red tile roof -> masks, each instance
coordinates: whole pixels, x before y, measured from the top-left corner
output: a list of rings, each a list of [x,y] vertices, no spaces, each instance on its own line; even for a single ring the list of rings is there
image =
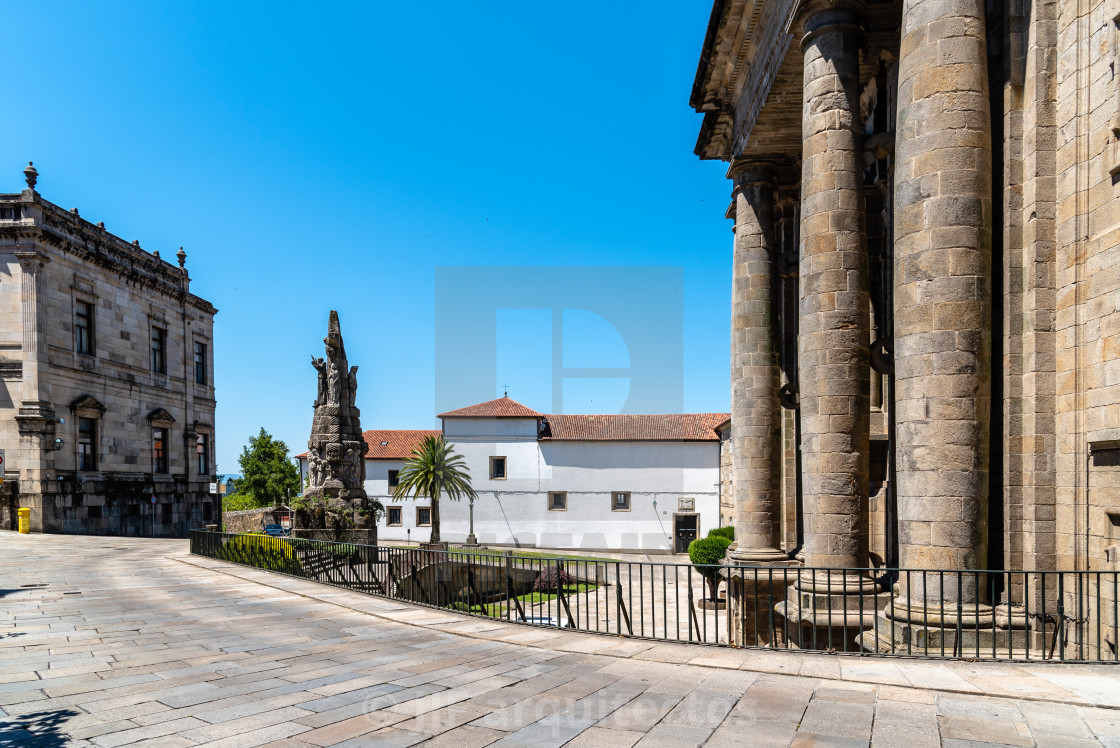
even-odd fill
[[[369,446],[365,459],[395,459],[399,460],[408,459],[411,455],[412,450],[417,448],[426,436],[439,436],[442,432],[438,430],[369,430],[363,432],[363,438]],[[308,454],[304,452],[296,457],[305,458]]]
[[[550,434],[542,436],[542,440],[593,441],[718,441],[717,427],[730,418],[728,413],[704,413],[696,414],[630,415],[546,415]]]
[[[438,418],[457,417],[528,418],[539,418],[543,415],[505,396],[498,399],[439,414]]]

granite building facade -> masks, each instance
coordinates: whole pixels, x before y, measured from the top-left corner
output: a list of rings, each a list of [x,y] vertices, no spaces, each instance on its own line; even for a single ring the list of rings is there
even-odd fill
[[[220,522],[220,498],[209,491],[215,476],[214,458],[213,305],[190,292],[185,253],[180,248],[176,265],[108,232],[102,223],[94,224],[43,199],[36,190],[38,173],[30,163],[24,173],[28,187],[19,193],[0,195],[0,449],[4,450],[4,484],[0,502],[0,526],[14,528],[18,508],[30,508],[31,531],[131,535],[183,536],[191,528]]]
[[[992,607],[1046,594],[1012,578],[1007,584],[877,588],[871,568],[1111,571],[1120,568],[1120,86],[1120,0],[1018,2],[1004,0],[715,0],[690,103],[703,117],[696,154],[728,162],[734,225],[732,339],[732,476],[737,535],[732,562],[836,568],[827,587],[812,573],[801,573],[795,586],[804,593],[866,592],[893,603],[896,618],[919,626],[961,615],[970,623],[992,619]],[[853,626],[869,626],[873,612],[852,617]],[[1102,634],[1115,649],[1116,620]],[[843,601],[823,606],[845,615]]]

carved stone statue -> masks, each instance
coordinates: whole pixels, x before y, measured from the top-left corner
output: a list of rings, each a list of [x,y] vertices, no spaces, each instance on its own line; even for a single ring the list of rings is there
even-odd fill
[[[339,368],[337,364],[332,360],[329,364],[328,377],[328,403],[331,405],[339,405],[341,402],[341,384]]]
[[[314,405],[316,406],[326,403],[327,384],[326,363],[323,358],[316,358],[312,355],[312,365],[318,370],[318,383],[317,396]]]
[[[325,358],[312,358],[312,364],[318,374],[318,391],[311,434],[308,445],[309,485],[304,495],[309,499],[340,499],[355,505],[365,502],[364,477],[364,456],[368,448],[362,436],[359,410],[355,407],[357,386],[357,367],[348,365],[337,313],[331,310],[325,346]]]

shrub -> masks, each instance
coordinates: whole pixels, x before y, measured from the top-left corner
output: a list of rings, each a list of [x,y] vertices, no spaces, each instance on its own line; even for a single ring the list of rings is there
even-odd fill
[[[556,590],[560,584],[566,587],[572,584],[573,580],[565,570],[554,565],[548,565],[543,567],[534,582],[532,590],[536,592],[548,592]]]
[[[716,600],[719,577],[720,565],[731,542],[730,540],[722,536],[710,536],[705,538],[692,541],[689,546],[688,551],[690,560],[697,570],[705,579],[709,589],[710,599]]]
[[[735,539],[734,526],[728,526],[726,527],[722,527],[714,528],[709,531],[707,536],[708,538],[717,537],[726,537],[729,542],[734,542]]]
[[[254,567],[298,576],[302,576],[302,568],[287,540],[270,538],[266,541],[258,535],[245,534],[236,536],[228,540],[217,553],[218,558],[222,560]]]

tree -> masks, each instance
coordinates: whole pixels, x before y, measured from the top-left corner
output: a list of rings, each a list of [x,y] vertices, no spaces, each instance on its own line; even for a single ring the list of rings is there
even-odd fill
[[[252,437],[239,458],[242,476],[236,483],[237,493],[246,497],[256,507],[274,506],[283,503],[291,492],[299,492],[299,474],[288,457],[288,448],[283,441],[275,440],[262,427],[257,437]]]
[[[410,457],[398,474],[398,484],[393,493],[394,499],[429,497],[431,504],[431,530],[430,543],[440,543],[440,528],[439,501],[442,495],[457,501],[465,496],[472,499],[478,497],[471,485],[469,471],[465,466],[463,457],[454,452],[453,447],[440,435],[426,437],[417,449],[413,450]]]
[[[717,599],[717,589],[721,562],[731,541],[727,538],[719,535],[710,535],[708,537],[692,541],[688,548],[688,552],[690,560],[699,573],[705,578],[709,591],[709,599],[713,600]]]

